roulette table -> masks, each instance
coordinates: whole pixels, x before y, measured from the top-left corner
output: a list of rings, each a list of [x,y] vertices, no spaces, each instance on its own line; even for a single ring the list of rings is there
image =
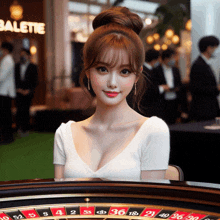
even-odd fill
[[[166,219],[173,220],[215,220],[220,219],[220,185],[195,182],[164,181],[150,182],[139,181],[135,182],[123,181],[114,181],[99,179],[75,179],[60,181],[56,181],[53,179],[36,179],[34,180],[14,181],[0,182],[0,220],[41,219],[63,219],[75,219],[80,220],[88,219],[111,220],[115,219],[144,220]]]
[[[211,120],[209,121],[195,122],[191,122],[183,124],[175,124],[169,126],[170,131],[171,143],[170,164],[175,164],[181,167],[184,173],[184,179],[188,181],[205,182],[215,183],[220,184],[220,179],[213,170],[220,170],[219,156],[218,152],[220,144],[220,131],[219,126],[215,126],[215,120]]]

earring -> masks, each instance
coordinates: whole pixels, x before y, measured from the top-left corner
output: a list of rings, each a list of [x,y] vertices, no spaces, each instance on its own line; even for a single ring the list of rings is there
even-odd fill
[[[90,81],[88,77],[88,90],[90,90]]]
[[[134,85],[134,95],[136,95],[136,82]]]

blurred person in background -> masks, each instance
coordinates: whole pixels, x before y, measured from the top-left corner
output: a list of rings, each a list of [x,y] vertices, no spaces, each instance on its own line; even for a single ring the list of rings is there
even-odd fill
[[[13,46],[11,43],[7,42],[2,42],[0,50],[0,144],[7,144],[13,142],[12,118],[11,106],[12,98],[15,98],[16,94],[15,88],[14,73],[14,62],[13,58],[11,54],[13,50]]]
[[[33,98],[35,89],[38,83],[38,73],[37,66],[31,62],[31,54],[29,50],[23,48],[20,53],[20,62],[16,64],[15,69],[15,74],[16,90],[17,94],[16,99],[16,105],[17,109],[16,118],[16,122],[18,133],[21,137],[27,136],[29,134],[30,126],[30,110],[31,102]]]
[[[201,54],[198,57],[193,63],[191,68],[190,77],[190,90],[192,98],[190,109],[190,120],[195,121],[211,120],[218,116],[219,106],[217,98],[220,90],[220,85],[217,85],[216,79],[214,74],[210,66],[210,59],[216,55],[214,55],[215,51],[219,45],[219,39],[214,36],[206,36],[201,38],[198,44],[199,50]]]
[[[143,67],[143,73],[145,77],[146,83],[147,88],[144,94],[140,103],[142,111],[143,112],[141,112],[144,116],[149,117],[153,116],[158,115],[159,103],[159,91],[158,87],[154,82],[153,77],[154,79],[153,72],[153,68],[154,68],[160,65],[159,58],[160,54],[159,51],[153,49],[149,49],[145,54],[145,61]]]
[[[186,103],[188,103],[184,99],[185,96],[182,93],[182,84],[179,69],[175,67],[176,62],[175,57],[176,52],[172,49],[168,48],[168,49],[162,52],[161,57],[162,63],[158,67],[154,68],[153,73],[154,79],[154,83],[158,85],[159,89],[160,97],[159,103],[160,107],[159,108],[158,114],[157,116],[162,118],[165,122],[169,124],[173,124],[176,122],[177,118],[182,116],[182,117],[186,118],[188,116],[187,111],[187,107]]]

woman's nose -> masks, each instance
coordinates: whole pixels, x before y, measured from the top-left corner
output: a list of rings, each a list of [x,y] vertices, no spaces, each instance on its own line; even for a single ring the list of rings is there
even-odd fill
[[[109,75],[108,82],[107,86],[110,88],[116,88],[117,86],[117,74],[115,73],[110,73]]]

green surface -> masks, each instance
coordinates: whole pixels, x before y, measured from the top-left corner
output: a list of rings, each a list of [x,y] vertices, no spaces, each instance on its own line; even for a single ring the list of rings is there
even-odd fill
[[[38,178],[42,179],[49,178],[54,178],[53,155],[53,151],[54,133],[37,133],[31,132],[28,137],[17,138],[13,143],[6,145],[0,145],[0,181],[16,180],[33,179]]]

